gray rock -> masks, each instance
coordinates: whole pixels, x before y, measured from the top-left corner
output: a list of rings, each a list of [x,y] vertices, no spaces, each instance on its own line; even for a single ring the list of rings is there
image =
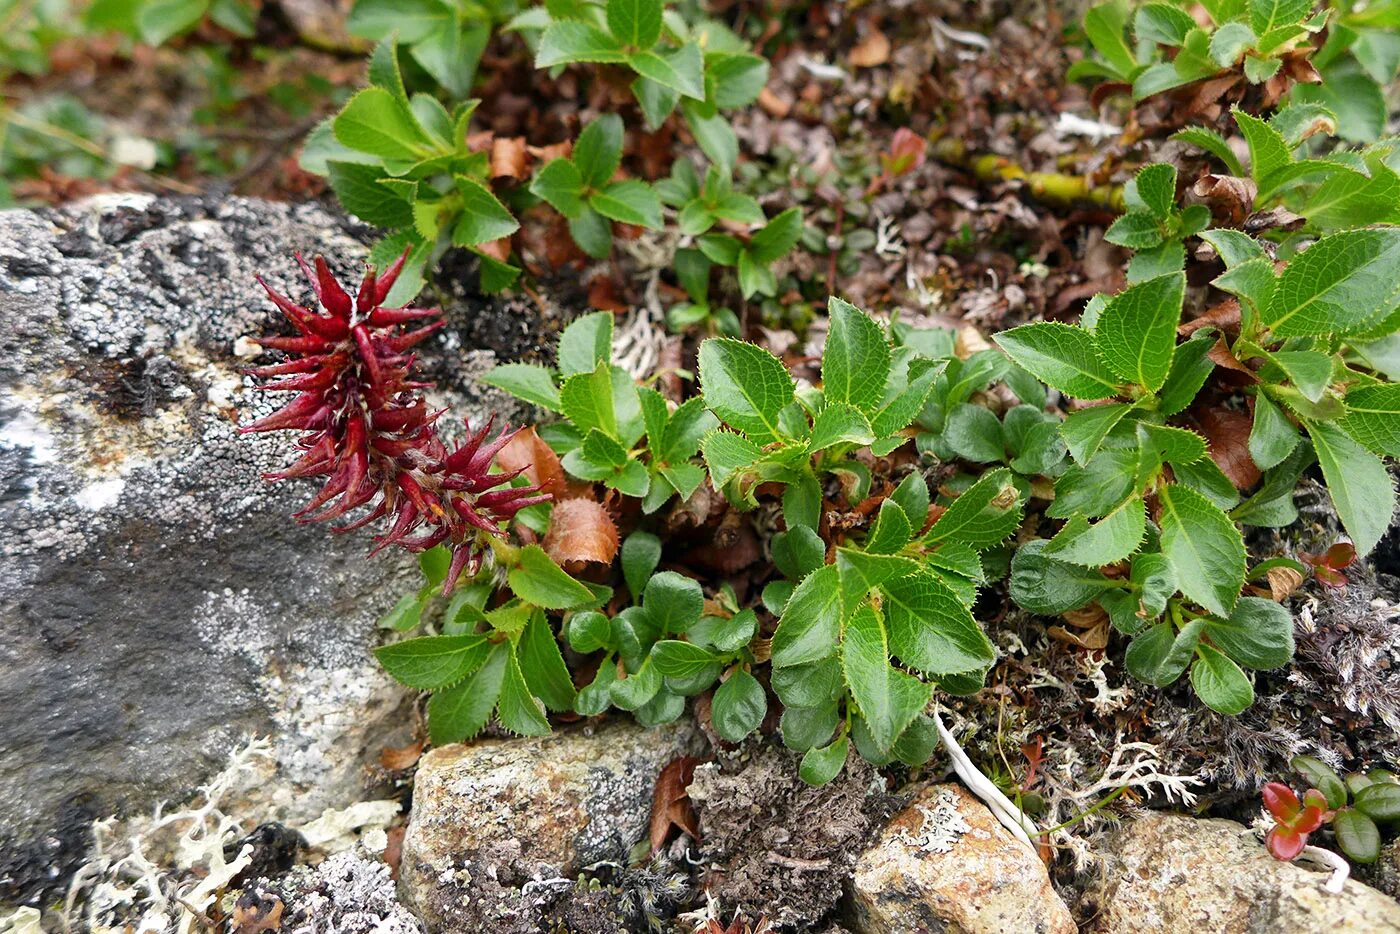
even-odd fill
[[[235,436],[235,424],[270,410],[275,399],[250,392],[238,339],[281,330],[253,277],[257,271],[294,296],[308,295],[291,252],[324,253],[340,274],[358,280],[371,232],[314,206],[118,195],[51,212],[0,212],[0,288],[7,338],[0,369],[0,671],[0,898],[33,900],[57,883],[85,848],[91,819],[184,797],[222,765],[229,746],[248,733],[273,735],[280,781],[265,789],[261,819],[300,821],[362,797],[363,765],[401,722],[405,698],[368,656],[375,621],[406,590],[416,572],[403,554],[366,562],[367,539],[295,525],[286,516],[315,490],[309,483],[265,484],[259,473],[288,461],[291,435]],[[450,327],[422,351],[428,374],[455,415],[516,409],[471,387],[470,377],[496,361],[536,349],[541,322],[523,309],[456,298],[447,308]]]
[[[487,739],[433,749],[419,762],[410,821],[403,843],[399,877],[406,899],[433,932],[490,931],[499,934],[538,929],[542,912],[552,908],[559,887],[568,888],[581,869],[601,861],[626,864],[628,850],[647,833],[655,779],[674,757],[695,752],[701,736],[690,716],[671,724],[647,730],[629,719],[613,719],[597,727],[570,727],[540,738]]]
[[[1198,820],[1184,815],[1152,814],[1124,826],[1105,842],[1106,860],[1100,890],[1093,896],[1100,909],[1095,930],[1107,934],[1173,934],[1184,931],[1215,931],[1302,934],[1400,934],[1400,903],[1352,879],[1339,895],[1324,890],[1325,874],[1271,858],[1254,832],[1233,821],[1218,819]]]
[[[1033,851],[1015,839],[971,793],[956,783],[927,786],[885,829],[877,841],[857,861],[852,882],[853,929],[858,934],[921,934],[937,930],[954,934],[998,934],[1003,931],[1030,934],[1074,934],[1076,927],[1068,909],[1052,888],[1045,866]]]

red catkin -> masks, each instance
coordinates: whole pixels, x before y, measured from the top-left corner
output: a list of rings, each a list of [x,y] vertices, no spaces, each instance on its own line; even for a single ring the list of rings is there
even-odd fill
[[[494,416],[469,434],[465,443],[449,452],[435,428],[442,411],[431,411],[417,391],[428,384],[409,379],[415,358],[406,352],[443,325],[439,308],[381,307],[403,265],[406,253],[380,275],[368,269],[353,299],[338,282],[321,256],[311,265],[296,257],[316,296],[319,310],[299,305],[257,280],[298,334],[259,339],[261,348],[288,353],[289,360],[245,371],[263,381],[259,390],[297,393],[282,409],[239,428],[242,433],[283,430],[300,431],[298,459],[282,470],[264,475],[269,480],[324,476],[322,488],[295,517],[304,523],[340,519],[360,508],[365,513],[334,528],[343,532],[384,520],[371,554],[393,544],[417,553],[443,543],[453,554],[443,592],[449,592],[461,576],[479,571],[486,535],[504,538],[505,528],[521,508],[550,499],[535,486],[508,486],[524,469],[506,473],[490,471],[495,454],[519,431],[506,428],[491,438]]]

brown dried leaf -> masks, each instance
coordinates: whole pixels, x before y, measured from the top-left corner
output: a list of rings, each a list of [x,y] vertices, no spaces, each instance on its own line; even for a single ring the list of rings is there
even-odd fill
[[[1216,222],[1233,227],[1238,227],[1250,213],[1258,189],[1253,181],[1226,175],[1207,174],[1196,180],[1192,190],[1211,210]]]
[[[851,51],[847,61],[854,67],[860,68],[880,66],[889,60],[891,49],[890,40],[878,28],[872,27]]]
[[[492,140],[490,162],[490,172],[492,178],[524,179],[527,173],[527,151],[524,136],[505,138],[498,137]]]
[[[511,250],[511,241],[508,236],[495,240],[477,244],[474,249],[486,256],[503,263],[508,261]]]
[[[1217,407],[1209,407],[1197,413],[1197,418],[1208,443],[1210,455],[1223,472],[1239,490],[1249,489],[1259,481],[1261,473],[1248,451],[1248,439],[1252,426],[1252,417],[1246,413]]]
[[[424,741],[420,740],[406,746],[400,747],[386,747],[381,750],[380,757],[380,763],[383,768],[390,771],[402,771],[413,767],[421,756],[424,748]]]
[[[786,118],[790,112],[793,105],[791,100],[779,96],[766,87],[758,94],[757,103],[768,115],[780,120]]]
[[[278,897],[270,895],[262,899],[251,891],[240,897],[233,911],[231,920],[233,934],[261,934],[279,930],[284,904]]]
[[[665,844],[673,825],[696,841],[700,840],[698,827],[688,794],[688,787],[693,778],[695,768],[700,759],[689,756],[682,756],[674,759],[664,767],[656,780],[650,818],[650,839],[652,853],[657,851]]]
[[[524,475],[534,484],[557,499],[562,499],[569,492],[567,478],[558,456],[538,435],[535,428],[531,426],[518,432],[496,456],[497,465],[504,471],[511,472],[524,467]]]
[[[548,533],[542,545],[550,557],[567,569],[571,565],[594,562],[606,565],[611,563],[618,550],[619,534],[615,523],[604,506],[593,499],[575,498],[562,500],[554,505]]]
[[[1295,569],[1284,566],[1277,566],[1268,569],[1266,573],[1271,597],[1275,602],[1281,602],[1293,593],[1300,587],[1304,580],[1304,575]]]
[[[1240,307],[1237,299],[1232,297],[1214,305],[1196,318],[1179,325],[1178,335],[1187,336],[1204,327],[1214,327],[1229,333],[1238,333],[1240,325]]]

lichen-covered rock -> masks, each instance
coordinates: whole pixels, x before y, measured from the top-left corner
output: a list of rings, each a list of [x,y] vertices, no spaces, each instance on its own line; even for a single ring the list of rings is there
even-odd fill
[[[0,212],[0,290],[6,338],[0,365],[0,667],[0,897],[32,901],[56,886],[89,842],[90,820],[186,796],[223,764],[228,748],[247,733],[273,736],[280,780],[264,789],[260,818],[298,822],[362,797],[363,764],[407,718],[399,716],[405,699],[369,656],[374,621],[400,597],[416,572],[404,554],[366,561],[367,539],[298,525],[286,518],[311,492],[303,483],[267,485],[259,473],[288,461],[289,437],[236,437],[236,423],[272,409],[274,398],[254,393],[239,371],[258,349],[241,339],[275,331],[277,315],[252,278],[257,271],[297,298],[308,294],[291,252],[324,253],[340,275],[357,280],[371,232],[313,205],[290,206],[253,201],[109,196],[60,210]],[[544,327],[524,310],[468,298],[447,307],[448,329],[423,346],[420,358],[455,416],[512,408],[496,393],[486,400],[470,384],[471,374],[535,346]]]
[[[351,852],[344,852],[328,858],[315,867],[299,866],[274,884],[261,879],[240,892],[235,918],[235,929],[250,931],[276,930],[288,934],[423,934],[423,925],[398,899],[395,884],[388,865]]]
[[[434,931],[535,931],[541,911],[554,904],[558,885],[570,886],[572,876],[600,861],[626,862],[628,850],[647,833],[654,785],[660,772],[675,757],[694,752],[701,739],[692,719],[648,730],[629,720],[612,720],[599,727],[573,726],[540,738],[487,739],[432,750],[419,762],[410,821],[403,843],[399,874],[406,899]]]
[[[688,792],[699,818],[702,835],[700,857],[707,865],[703,886],[722,906],[740,908],[754,917],[761,915],[784,931],[812,931],[839,903],[856,857],[883,824],[896,801],[884,793],[884,781],[864,759],[852,756],[836,779],[820,787],[809,786],[798,778],[800,755],[776,745],[753,743],[742,748],[734,760],[698,766]]]
[[[1073,934],[1076,928],[1069,911],[1051,886],[1046,868],[1034,851],[1015,839],[971,793],[956,783],[927,786],[885,829],[875,844],[861,855],[855,866],[851,897],[856,934],[921,934],[936,931],[952,934],[1022,934]]]
[[[1291,934],[1400,934],[1400,903],[1359,882],[1349,880],[1341,894],[1330,894],[1323,888],[1328,875],[1271,858],[1254,832],[1236,822],[1220,819],[1199,820],[1183,815],[1153,814],[1131,822],[1107,839],[1104,874],[1097,894],[1098,920],[1094,930],[1105,934],[1176,934],[1183,931],[1284,932]]]

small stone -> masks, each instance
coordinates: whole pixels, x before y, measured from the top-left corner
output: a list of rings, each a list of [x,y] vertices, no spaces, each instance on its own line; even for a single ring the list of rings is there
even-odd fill
[[[1010,835],[979,800],[958,784],[942,784],[926,787],[887,827],[872,847],[864,852],[856,863],[852,895],[855,934],[921,934],[932,931],[966,934],[1009,932],[1032,934],[1072,934],[1076,929],[1069,911],[1052,887],[1045,866],[1034,852]]]
[[[1366,885],[1350,879],[1341,894],[1330,894],[1323,887],[1329,875],[1271,858],[1255,833],[1237,822],[1220,819],[1198,820],[1184,815],[1153,814],[1126,825],[1107,840],[1108,855],[1100,890],[1095,897],[1101,907],[1097,931],[1106,934],[1175,934],[1182,931],[1273,931],[1297,934],[1400,934],[1400,904]]]
[[[629,849],[647,834],[654,784],[665,764],[694,750],[701,736],[689,717],[672,724],[648,730],[629,720],[614,720],[596,728],[578,727],[559,730],[545,737],[493,739],[436,748],[421,758],[415,782],[414,803],[403,845],[400,872],[404,895],[432,931],[531,931],[536,899],[544,900],[555,882],[569,883],[583,868],[604,860],[625,863]]]

